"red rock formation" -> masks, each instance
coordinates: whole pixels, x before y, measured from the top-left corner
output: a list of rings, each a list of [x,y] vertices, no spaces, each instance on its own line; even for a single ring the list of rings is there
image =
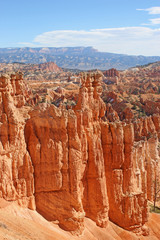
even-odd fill
[[[117,77],[115,76],[119,77],[120,76],[119,72],[115,69],[113,68],[108,70],[107,70],[104,72],[103,72],[106,77]]]
[[[154,180],[157,173],[156,168],[159,162],[158,149],[158,140],[157,133],[159,130],[159,117],[155,116],[141,119],[134,122],[120,122],[119,117],[115,115],[112,122],[104,121],[106,108],[105,104],[100,97],[102,91],[101,82],[101,74],[98,72],[82,75],[82,85],[80,89],[77,105],[68,110],[63,106],[59,107],[45,103],[40,104],[30,111],[30,119],[28,119],[25,103],[25,89],[22,78],[19,74],[10,77],[4,76],[0,78],[0,114],[1,118],[0,129],[0,171],[1,175],[0,190],[1,197],[11,201],[17,201],[22,205],[34,209],[34,186],[35,188],[35,197],[36,209],[47,219],[52,221],[58,220],[59,226],[76,234],[81,234],[84,229],[84,217],[86,216],[96,222],[97,226],[106,227],[109,217],[111,221],[128,230],[132,230],[137,233],[147,234],[148,230],[144,226],[148,219],[147,198],[153,201],[154,191]],[[112,112],[111,106],[108,106],[108,114]],[[33,179],[33,170],[34,172],[34,182]]]
[[[17,74],[15,75],[11,75],[11,79],[9,76],[1,76],[0,79],[0,177],[0,196],[9,201],[18,201],[19,204],[33,209],[35,208],[34,199],[33,195],[34,191],[33,168],[31,160],[27,150],[24,135],[24,126],[25,124],[24,117],[20,111],[22,106],[24,105],[25,99],[23,95],[24,83],[23,83],[21,75]]]
[[[85,171],[83,178],[84,194],[83,200],[84,208],[87,217],[91,218],[93,220],[100,226],[106,226],[108,219],[108,201],[106,185],[104,166],[104,161],[101,140],[101,126],[100,128],[101,119],[105,113],[105,105],[100,96],[102,92],[101,83],[101,75],[98,73],[94,75],[84,75],[82,79],[82,87],[80,90],[79,100],[74,110],[77,116],[78,120],[78,126],[80,126],[81,130],[80,134],[82,139],[83,139],[85,135],[85,146],[82,141],[82,149],[85,149],[84,155],[86,164]]]
[[[146,186],[147,182],[145,180],[146,173],[144,163],[145,165],[144,159],[140,163],[137,155],[137,151],[139,151],[139,146],[135,147],[134,144],[134,130],[132,124],[123,125],[120,121],[119,123],[102,124],[102,133],[103,131],[102,139],[104,155],[105,162],[106,176],[106,181],[108,190],[109,206],[109,218],[115,223],[124,228],[129,230],[133,230],[137,232],[141,230],[142,225],[147,221],[147,203]],[[140,151],[140,157],[142,154]]]
[[[127,120],[125,121],[131,121],[132,120],[134,116],[131,109],[128,107],[126,107],[123,112],[124,117],[122,118],[125,119]]]
[[[83,225],[83,217],[84,215],[80,200],[79,201],[80,196],[79,185],[78,186],[81,167],[79,160],[80,152],[78,140],[74,142],[73,151],[76,146],[75,152],[75,156],[72,162],[70,162],[70,155],[72,152],[72,148],[69,152],[69,145],[68,132],[70,130],[67,111],[59,109],[53,106],[40,109],[40,112],[36,111],[31,114],[31,118],[27,123],[25,133],[29,151],[32,159],[35,171],[35,193],[37,210],[49,220],[59,220],[60,226],[67,230],[74,231]],[[70,111],[70,121],[74,123],[75,115]],[[72,169],[72,165],[74,165],[74,170]],[[74,174],[71,174],[73,170]],[[75,184],[74,187],[71,185]],[[74,130],[75,125],[73,125]],[[75,128],[74,132],[76,133]]]
[[[155,126],[156,132],[157,132],[159,141],[160,141],[160,115],[156,114],[155,113],[152,117],[153,122]]]
[[[151,115],[150,117],[139,119],[134,125],[135,139],[138,143],[138,141],[143,142],[145,143],[144,147],[145,151],[145,156],[147,175],[147,198],[152,201],[153,201],[154,197],[154,188],[156,172],[156,169],[159,162],[158,143],[158,138],[156,128],[153,119],[158,120],[158,118],[156,116],[152,118]]]
[[[54,62],[46,62],[48,63],[44,63],[36,65],[35,64],[35,68],[38,68],[43,71],[52,72],[62,72],[62,69],[57,66]]]
[[[113,222],[126,229],[135,231],[137,233],[142,231],[143,235],[144,228],[142,228],[143,224],[147,222],[148,216],[147,203],[147,199],[153,201],[154,195],[154,184],[156,173],[156,168],[159,161],[158,150],[158,145],[157,134],[151,117],[145,118],[133,123],[126,124],[121,122],[113,123],[102,123],[102,141],[104,154],[106,175],[106,180],[108,192],[109,204],[109,217]]]
[[[85,214],[96,222],[99,226],[106,226],[108,219],[108,202],[105,177],[103,154],[101,142],[101,136],[100,119],[104,116],[105,110],[105,106],[99,95],[101,92],[101,87],[99,83],[99,74],[95,76],[84,76],[82,87],[80,91],[79,100],[74,110],[65,110],[62,108],[57,109],[55,106],[43,106],[45,109],[40,109],[31,113],[31,119],[27,121],[25,132],[26,140],[33,163],[35,171],[35,188],[36,204],[37,210],[49,220],[58,220],[61,227],[67,230],[74,231],[81,233],[84,228],[84,218]]]
[[[114,92],[113,91],[105,93],[104,97],[105,101],[105,102],[109,103],[120,102],[121,101],[118,97],[118,95]]]
[[[119,119],[119,117],[116,111],[112,108],[111,104],[107,104],[106,107],[106,115],[107,119],[111,122],[118,121]]]
[[[101,77],[99,73],[95,75],[83,75],[82,80],[82,84],[77,105],[71,110],[66,110],[48,105],[43,105],[35,111],[31,112],[31,119],[27,121],[25,133],[28,149],[32,159],[35,170],[35,182],[36,202],[37,210],[49,220],[59,220],[59,225],[67,230],[74,231],[81,233],[84,227],[83,219],[85,215],[95,221],[99,226],[106,226],[108,217],[108,197],[109,199],[109,216],[111,220],[120,226],[126,229],[145,234],[143,226],[147,220],[148,215],[147,202],[147,192],[150,199],[153,197],[153,186],[152,181],[154,177],[154,167],[157,160],[156,140],[156,136],[153,144],[153,137],[148,134],[153,132],[155,135],[155,128],[151,118],[139,122],[126,124],[121,122],[111,123],[104,122],[101,118],[105,115],[105,106],[100,97],[102,91],[99,78]],[[155,145],[155,152],[151,150]],[[119,121],[118,116],[116,121]]]
[[[143,110],[144,108],[144,110],[148,115],[153,114],[160,114],[160,101],[155,102],[153,101],[146,100],[144,103]]]
[[[112,68],[112,69],[107,70],[103,72],[104,75],[109,83],[115,84],[119,84],[120,75],[118,71],[116,69]]]

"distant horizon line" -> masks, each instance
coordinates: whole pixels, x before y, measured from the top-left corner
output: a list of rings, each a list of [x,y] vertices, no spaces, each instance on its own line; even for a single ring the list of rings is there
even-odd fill
[[[45,46],[37,47],[39,46],[35,47],[31,47],[27,46],[29,47],[0,47],[0,49],[47,49],[51,48],[58,49],[73,48],[71,49],[78,48],[90,48],[100,53],[108,53],[118,55],[132,56],[136,56],[151,57],[160,57],[160,55],[149,55],[137,54],[139,55],[135,54],[119,53],[104,51],[100,51],[97,49],[91,46],[75,46],[69,47],[71,46],[63,47],[53,47],[49,46],[51,47],[46,46],[45,48]]]

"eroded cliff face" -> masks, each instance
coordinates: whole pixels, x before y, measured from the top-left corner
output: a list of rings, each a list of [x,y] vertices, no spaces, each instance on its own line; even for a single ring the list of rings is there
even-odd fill
[[[0,76],[0,177],[0,196],[9,201],[17,201],[20,205],[35,209],[34,196],[34,187],[33,172],[33,168],[30,156],[27,150],[25,141],[24,134],[25,119],[23,113],[23,107],[25,103],[24,92],[24,84],[21,75],[17,74],[18,75],[4,76]]]
[[[103,123],[102,128],[102,140],[105,163],[106,180],[108,192],[109,204],[109,218],[115,223],[124,228],[129,230],[133,230],[136,232],[141,232],[142,227],[147,220],[148,215],[147,202],[147,196],[146,192],[147,186],[147,176],[145,158],[144,154],[145,148],[145,143],[138,143],[134,142],[134,129],[133,124],[124,124],[120,122],[118,123]]]
[[[108,121],[105,113],[106,107],[100,96],[102,91],[101,84],[101,74],[98,72],[82,75],[80,92],[77,104],[73,108],[68,110],[63,106],[58,107],[46,103],[40,104],[30,112],[30,118],[24,116],[25,102],[25,90],[22,79],[20,75],[14,75],[10,77],[1,77],[1,126],[0,130],[1,150],[1,196],[8,200],[18,200],[19,203],[34,209],[34,196],[37,211],[50,221],[54,221],[58,220],[60,226],[64,229],[79,235],[84,231],[84,218],[85,216],[95,221],[98,226],[106,227],[109,219],[118,225],[128,230],[131,230],[137,233],[146,235],[149,231],[143,226],[148,219],[147,199],[153,200],[154,194],[154,181],[158,173],[159,165],[158,142],[160,119],[158,115],[151,117],[141,119],[134,122],[121,122],[118,117],[113,118],[114,122]]]
[[[80,233],[84,230],[84,216],[91,218],[100,226],[106,226],[108,219],[108,202],[105,173],[104,162],[101,139],[101,129],[100,122],[105,113],[105,105],[98,95],[102,88],[99,84],[99,74],[92,76],[84,76],[81,91],[80,89],[79,101],[74,109],[66,110],[62,107],[58,108],[46,104],[30,113],[31,117],[26,123],[25,132],[26,140],[28,148],[35,170],[35,188],[36,206],[38,211],[49,220],[58,220],[61,227],[68,230]]]
[[[101,124],[102,128],[102,144],[105,162],[106,180],[108,192],[109,204],[109,217],[113,222],[126,229],[131,230],[137,233],[142,233],[146,234],[146,230],[143,226],[145,222],[147,222],[148,217],[147,200],[153,201],[155,192],[154,186],[155,180],[159,175],[159,168],[158,137],[157,132],[158,130],[159,116],[154,116],[152,117],[142,118],[131,123],[121,122],[110,122],[108,123],[104,122]]]

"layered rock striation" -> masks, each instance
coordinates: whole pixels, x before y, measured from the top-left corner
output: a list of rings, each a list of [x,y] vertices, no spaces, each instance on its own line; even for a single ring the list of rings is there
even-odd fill
[[[25,120],[22,109],[25,103],[25,93],[24,89],[25,89],[21,74],[13,74],[10,76],[6,75],[0,77],[0,177],[0,196],[5,199],[9,201],[17,201],[20,205],[35,209],[34,196],[34,190],[33,167],[32,162],[29,154],[27,150],[26,145],[24,134]]]
[[[21,75],[17,74],[9,77],[2,76],[0,80],[1,106],[0,145],[1,149],[0,159],[1,167],[0,172],[2,177],[1,178],[0,192],[2,197],[10,201],[17,201],[22,205],[34,209],[36,205],[37,211],[50,221],[58,221],[60,227],[79,235],[83,232],[85,226],[83,221],[85,216],[95,221],[98,226],[106,227],[109,219],[118,225],[128,230],[131,230],[137,233],[146,235],[148,232],[144,225],[148,220],[148,214],[147,199],[153,200],[154,196],[154,181],[158,173],[159,165],[158,144],[160,119],[158,115],[151,117],[140,119],[134,122],[126,121],[120,122],[118,115],[113,114],[113,110],[111,106],[107,106],[110,114],[106,115],[106,106],[100,96],[102,92],[101,82],[102,78],[100,72],[83,74],[81,78],[81,87],[77,104],[69,109],[62,105],[58,108],[52,104],[43,103],[36,106],[29,112],[30,117],[23,116],[26,110],[25,101],[25,89]]]
[[[106,226],[108,219],[108,202],[105,173],[103,153],[101,139],[101,129],[100,122],[105,113],[105,105],[99,96],[101,89],[99,82],[99,74],[92,76],[83,76],[83,81],[77,105],[74,109],[67,110],[62,107],[60,108],[46,104],[30,113],[31,117],[26,123],[25,134],[28,150],[32,159],[35,171],[35,190],[36,206],[38,211],[49,220],[58,220],[60,226],[67,230],[82,232],[84,228],[84,216],[90,217],[100,226]]]

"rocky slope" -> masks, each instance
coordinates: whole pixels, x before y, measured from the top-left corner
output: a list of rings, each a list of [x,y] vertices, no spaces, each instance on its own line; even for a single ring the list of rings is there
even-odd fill
[[[150,214],[148,223],[147,224],[150,230],[149,236],[137,236],[133,233],[125,230],[110,222],[106,228],[102,228],[97,226],[91,219],[85,217],[85,230],[82,236],[73,236],[70,232],[60,229],[58,225],[54,223],[49,222],[36,212],[25,208],[22,208],[13,203],[6,202],[5,203],[3,199],[3,204],[1,200],[0,217],[1,221],[0,222],[0,239],[3,240],[18,240],[16,239],[25,240],[69,240],[67,239],[74,240],[124,240],[128,239],[137,240],[159,240],[160,236],[160,215],[156,214]]]
[[[57,66],[54,62],[46,62],[48,63],[34,64],[15,63],[5,64],[7,63],[0,63],[0,72],[4,73],[4,72],[8,73],[9,72],[19,72],[19,71],[23,73],[23,76],[25,80],[32,80],[41,81],[52,80],[56,77],[54,76],[60,75],[60,77],[62,72],[63,74],[63,70]]]
[[[128,118],[128,121],[133,121],[138,118],[152,115],[160,113],[160,80],[159,82],[160,76],[160,61],[152,64],[148,64],[147,66],[143,66],[130,69],[124,71],[118,72],[114,69],[109,70],[104,72],[105,77],[103,87],[104,89],[102,97],[107,105],[107,116],[110,120],[117,119],[117,113],[120,120],[125,122]],[[105,73],[108,72],[108,74]]]
[[[97,72],[82,75],[78,101],[76,105],[67,109],[63,104],[57,108],[54,104],[41,103],[36,106],[32,106],[21,75],[1,76],[0,80],[1,106],[0,144],[1,150],[0,156],[1,176],[1,198],[10,201],[16,201],[21,205],[36,210],[49,221],[56,221],[61,228],[71,232],[76,235],[81,235],[85,229],[85,216],[93,221],[102,228],[106,228],[110,220],[118,226],[141,235],[149,235],[149,230],[145,225],[148,220],[148,209],[147,200],[153,200],[154,194],[154,181],[159,172],[158,136],[160,120],[159,115],[143,118],[133,122],[127,121],[120,122],[118,118],[113,122],[106,119],[106,106],[100,96],[102,92],[102,75]]]

